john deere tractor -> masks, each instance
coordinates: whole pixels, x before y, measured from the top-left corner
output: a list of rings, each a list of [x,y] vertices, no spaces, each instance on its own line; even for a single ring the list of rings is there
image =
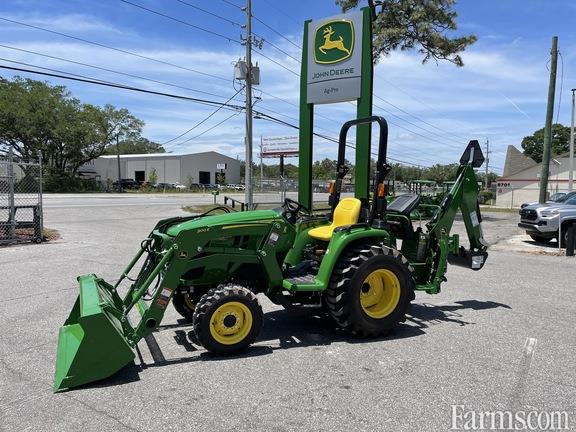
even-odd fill
[[[470,141],[461,159],[458,178],[425,228],[414,228],[409,213],[419,205],[420,196],[416,194],[401,195],[388,205],[384,186],[389,167],[386,161],[388,127],[384,117],[370,117],[345,123],[340,133],[336,178],[330,198],[330,213],[323,216],[315,215],[301,203],[288,199],[278,209],[215,214],[209,212],[202,215],[161,220],[141,243],[137,253],[114,285],[92,274],[79,276],[80,294],[59,335],[54,391],[59,391],[108,377],[133,360],[136,344],[158,328],[171,301],[180,314],[191,320],[197,340],[209,351],[222,355],[232,354],[245,349],[257,339],[263,320],[263,312],[256,295],[264,294],[274,303],[288,307],[321,306],[341,328],[358,337],[375,337],[385,335],[406,318],[408,308],[417,290],[437,294],[445,277],[448,262],[475,270],[482,269],[487,257],[486,245],[482,237],[480,212],[477,202],[478,188],[474,169],[484,162],[478,141]],[[346,137],[351,126],[377,122],[380,128],[378,159],[369,196],[341,197],[341,184],[348,171],[345,161]],[[459,236],[449,234],[458,209],[462,213],[470,248],[460,247]],[[369,173],[356,173],[356,181],[369,180]],[[310,178],[309,173],[301,173],[301,178]]]

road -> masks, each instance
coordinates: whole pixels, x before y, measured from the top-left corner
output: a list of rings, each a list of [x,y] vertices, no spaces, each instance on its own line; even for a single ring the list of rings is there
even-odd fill
[[[390,337],[374,340],[358,340],[341,333],[329,320],[306,313],[289,313],[261,298],[266,315],[263,330],[255,346],[244,355],[223,359],[212,356],[187,338],[192,327],[182,322],[170,307],[160,330],[154,335],[162,353],[153,355],[143,341],[139,346],[145,363],[137,362],[109,380],[54,396],[51,391],[58,329],[67,317],[77,295],[76,275],[94,272],[108,280],[115,280],[154,224],[160,218],[182,214],[181,205],[190,203],[188,196],[48,195],[45,200],[45,226],[59,230],[62,239],[51,243],[0,248],[0,296],[0,325],[4,330],[0,335],[0,430],[65,431],[156,431],[160,430],[271,431],[445,431],[451,427],[451,405],[462,405],[478,411],[512,409],[568,411],[572,428],[576,427],[576,337],[576,288],[573,282],[573,258],[517,254],[500,251],[491,252],[488,263],[480,273],[452,266],[442,293],[434,297],[418,293],[408,320]],[[494,244],[513,224],[511,216],[497,215],[484,221],[485,236]],[[210,202],[211,196],[195,197],[195,202]]]

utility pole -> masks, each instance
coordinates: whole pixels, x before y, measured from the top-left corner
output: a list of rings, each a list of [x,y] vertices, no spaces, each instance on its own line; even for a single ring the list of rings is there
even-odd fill
[[[552,40],[549,87],[544,136],[544,143],[542,163],[540,185],[539,202],[544,203],[547,198],[546,196],[547,192],[549,172],[549,168],[551,153],[551,146],[552,124],[554,108],[554,102],[556,81],[557,63],[558,52],[557,48],[558,44],[558,37],[554,36]]]
[[[489,153],[490,155],[489,146],[489,141],[486,137],[486,151],[485,170],[485,190],[488,190],[488,182],[489,164]]]
[[[245,89],[246,93],[245,106],[246,113],[245,140],[245,202],[249,210],[253,210],[253,195],[252,172],[252,151],[253,147],[252,136],[252,74],[251,51],[252,51],[251,12],[251,0],[246,0],[246,5],[245,9],[246,15],[246,73],[246,84]]]
[[[117,155],[118,175],[118,188],[119,192],[123,192],[123,189],[121,179],[121,166],[120,153],[119,140],[119,136],[116,136],[116,143]]]
[[[572,94],[572,100],[571,123],[570,148],[569,159],[569,177],[568,190],[571,191],[573,190],[573,182],[574,160],[574,152],[575,132],[576,98],[576,88],[571,90]]]

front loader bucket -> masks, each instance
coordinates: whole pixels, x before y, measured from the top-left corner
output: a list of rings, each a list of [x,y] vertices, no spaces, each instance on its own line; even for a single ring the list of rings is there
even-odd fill
[[[133,360],[135,355],[125,336],[125,331],[121,321],[123,309],[122,300],[111,285],[93,275],[85,275],[78,278],[80,286],[80,293],[68,318],[59,331],[55,376],[53,390],[56,392],[109,377]]]

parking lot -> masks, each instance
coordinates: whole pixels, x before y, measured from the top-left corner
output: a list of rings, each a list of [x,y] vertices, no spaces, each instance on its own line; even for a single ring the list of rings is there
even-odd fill
[[[182,205],[212,202],[212,195],[152,195],[46,195],[45,200],[45,225],[59,231],[61,239],[41,245],[24,245],[0,248],[0,326],[0,429],[8,431],[156,431],[160,430],[365,431],[438,431],[450,429],[452,405],[462,405],[471,410],[527,410],[568,411],[571,427],[576,428],[576,286],[573,282],[574,258],[538,252],[555,248],[533,245],[516,226],[519,217],[513,213],[484,213],[484,237],[492,244],[487,265],[479,272],[450,266],[442,292],[437,297],[418,293],[409,318],[391,337],[374,340],[357,340],[335,329],[330,320],[304,312],[290,313],[261,298],[266,315],[263,330],[256,344],[244,355],[223,359],[208,354],[187,337],[192,327],[181,321],[171,306],[155,338],[159,350],[140,342],[142,359],[103,382],[58,394],[51,393],[58,330],[68,315],[78,293],[76,276],[92,272],[110,281],[115,280],[158,219],[183,214]]]

